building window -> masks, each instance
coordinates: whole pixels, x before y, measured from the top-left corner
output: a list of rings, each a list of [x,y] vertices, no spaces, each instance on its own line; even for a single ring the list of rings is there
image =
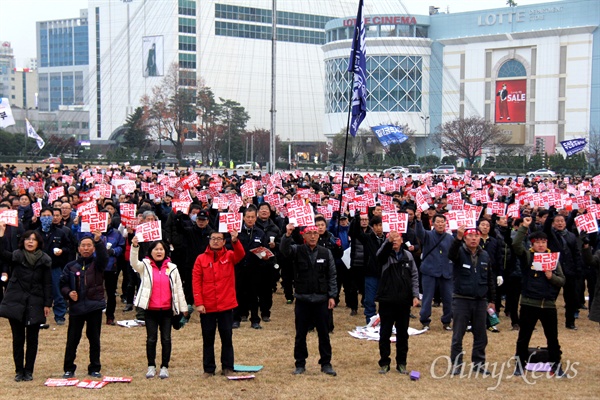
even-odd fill
[[[376,56],[367,58],[367,110],[375,112],[421,112],[422,90],[422,58],[417,56]],[[325,90],[326,104],[326,113],[344,113],[348,111],[350,90],[352,86],[352,75],[347,72],[348,58],[326,61],[326,86]]]
[[[522,77],[527,76],[526,70],[522,63],[516,60],[512,59],[505,62],[500,68],[498,74],[498,78],[503,78]]]

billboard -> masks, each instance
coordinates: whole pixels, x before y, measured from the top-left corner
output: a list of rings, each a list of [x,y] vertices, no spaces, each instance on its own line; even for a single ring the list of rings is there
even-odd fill
[[[163,36],[146,36],[142,38],[142,54],[143,76],[145,77],[164,76],[164,53]]]
[[[495,118],[495,123],[522,123],[526,122],[527,86],[527,79],[520,79],[518,80],[500,80],[496,81],[496,95]]]

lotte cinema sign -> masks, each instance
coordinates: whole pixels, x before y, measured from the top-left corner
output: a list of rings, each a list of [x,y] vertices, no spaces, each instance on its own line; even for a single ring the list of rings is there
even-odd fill
[[[495,123],[522,123],[526,122],[527,86],[527,79],[521,79],[519,80],[500,80],[496,81]]]

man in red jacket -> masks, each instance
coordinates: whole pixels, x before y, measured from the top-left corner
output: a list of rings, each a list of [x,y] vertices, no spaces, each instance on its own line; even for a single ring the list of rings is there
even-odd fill
[[[233,309],[238,305],[236,298],[234,266],[242,260],[245,254],[244,248],[238,240],[238,232],[230,230],[233,251],[225,248],[225,238],[222,232],[212,232],[209,241],[209,246],[206,251],[198,256],[193,267],[192,278],[192,287],[195,305],[200,313],[201,326],[203,339],[203,359],[204,377],[214,376],[216,367],[214,351],[214,344],[217,326],[222,344],[221,354],[222,374],[226,376],[233,374],[234,354],[232,339]]]

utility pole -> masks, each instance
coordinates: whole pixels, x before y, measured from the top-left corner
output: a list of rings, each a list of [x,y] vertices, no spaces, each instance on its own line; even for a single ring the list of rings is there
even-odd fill
[[[277,4],[276,0],[272,0],[272,63],[271,86],[271,127],[270,134],[269,167],[268,172],[273,173],[275,172],[276,155],[276,54],[277,32]]]
[[[428,149],[429,139],[427,131],[427,124],[430,117],[430,116],[426,115],[428,116],[421,115],[420,117],[422,120],[424,124],[424,128],[425,144],[425,148],[426,162],[429,162],[427,161],[427,157]]]

